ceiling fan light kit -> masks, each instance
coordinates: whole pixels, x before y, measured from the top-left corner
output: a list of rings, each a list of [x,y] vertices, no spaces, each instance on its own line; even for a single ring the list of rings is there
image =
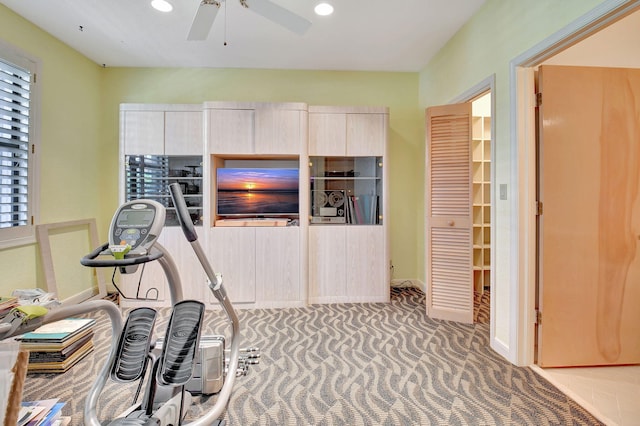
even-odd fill
[[[152,0],[151,2],[151,6],[155,9],[162,12],[169,12],[173,10],[173,6],[168,1],[164,0]]]
[[[319,3],[315,6],[314,11],[317,15],[322,16],[327,16],[332,14],[334,10],[333,6],[331,4],[324,2],[320,2],[322,3]]]

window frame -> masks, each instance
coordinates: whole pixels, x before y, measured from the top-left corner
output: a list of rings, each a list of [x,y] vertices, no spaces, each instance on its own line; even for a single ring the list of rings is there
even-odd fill
[[[0,40],[0,59],[11,64],[29,71],[31,75],[29,94],[30,103],[29,110],[29,143],[27,197],[29,223],[25,225],[5,228],[0,228],[0,250],[30,244],[36,243],[36,226],[39,222],[40,211],[39,204],[39,180],[40,164],[39,160],[40,142],[40,115],[41,95],[39,82],[41,65],[40,60],[19,49]]]

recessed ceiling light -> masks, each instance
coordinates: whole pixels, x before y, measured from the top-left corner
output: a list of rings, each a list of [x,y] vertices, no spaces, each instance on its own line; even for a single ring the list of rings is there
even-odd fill
[[[317,15],[323,16],[327,16],[332,14],[334,9],[332,5],[328,3],[320,3],[315,6],[314,10]]]
[[[159,11],[164,12],[168,12],[172,11],[173,7],[168,1],[164,0],[152,0],[151,3],[152,7]]]

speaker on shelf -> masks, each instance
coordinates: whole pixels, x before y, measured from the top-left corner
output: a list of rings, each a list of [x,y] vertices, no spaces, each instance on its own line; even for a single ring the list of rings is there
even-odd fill
[[[311,208],[312,212],[311,223],[346,223],[345,209],[346,207],[346,196],[344,190],[312,190],[312,204]]]

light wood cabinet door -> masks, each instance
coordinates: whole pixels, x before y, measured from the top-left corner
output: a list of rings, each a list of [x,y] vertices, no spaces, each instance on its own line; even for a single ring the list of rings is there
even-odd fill
[[[177,267],[183,291],[183,298],[188,299],[203,300],[203,296],[209,291],[206,282],[206,275],[190,243],[185,237],[181,227],[176,226],[172,227],[165,227],[161,234],[163,237],[163,245],[171,255]],[[203,244],[204,239],[202,227],[195,227],[199,242]]]
[[[300,232],[299,227],[255,227],[256,237],[256,279],[257,299],[261,302],[284,302],[297,301],[301,300],[300,289],[300,259],[301,255],[300,244]]]
[[[385,153],[386,137],[387,133],[386,126],[387,115],[383,114],[374,114],[370,113],[364,114],[350,114],[346,115],[346,137],[347,141],[346,152],[346,156],[383,156]]]
[[[164,111],[123,111],[124,151],[124,155],[164,155]]]
[[[346,240],[345,226],[338,226],[325,225],[321,226],[309,226],[309,303],[338,303],[346,301],[347,269]]]
[[[255,143],[254,152],[257,154],[284,154],[299,155],[302,149],[302,144],[305,139],[301,134],[301,111],[272,109],[268,108],[259,108],[255,110]]]
[[[346,113],[309,113],[308,117],[309,125],[309,155],[314,156],[342,156],[346,155],[347,149]]]
[[[222,274],[224,286],[232,303],[254,303],[256,299],[256,271],[255,228],[246,227],[212,227],[210,231],[208,244],[209,260],[214,271]],[[217,304],[216,299],[211,295],[209,299],[210,303]]]
[[[223,109],[212,109],[208,111],[208,138],[209,152],[217,154],[254,154],[254,109],[241,110]]]
[[[203,300],[203,296],[208,290],[204,271],[195,254],[190,244],[186,239],[180,227],[165,227],[158,239],[158,243],[166,249],[176,266],[181,283],[183,294],[183,299]],[[135,297],[153,299],[149,301],[125,301],[124,306],[156,305],[171,306],[171,298],[165,273],[158,261],[145,263],[143,268],[141,264],[135,273],[121,275],[122,288],[127,298]],[[203,241],[203,229],[197,226],[196,231],[199,237],[199,241]]]
[[[380,226],[353,226],[346,228],[346,250],[347,260],[346,283],[346,296],[350,302],[387,302],[389,298],[390,285],[388,267],[385,257],[384,227]]]
[[[171,303],[167,280],[163,269],[158,261],[154,261],[139,265],[135,273],[121,274],[120,278],[121,290],[124,294],[120,304],[124,307],[137,306],[143,305],[148,306],[170,306]],[[165,248],[170,245],[167,243],[167,236],[163,230],[158,238],[157,242]],[[150,300],[135,300],[137,298]]]
[[[165,155],[203,155],[203,113],[200,111],[165,111]]]

